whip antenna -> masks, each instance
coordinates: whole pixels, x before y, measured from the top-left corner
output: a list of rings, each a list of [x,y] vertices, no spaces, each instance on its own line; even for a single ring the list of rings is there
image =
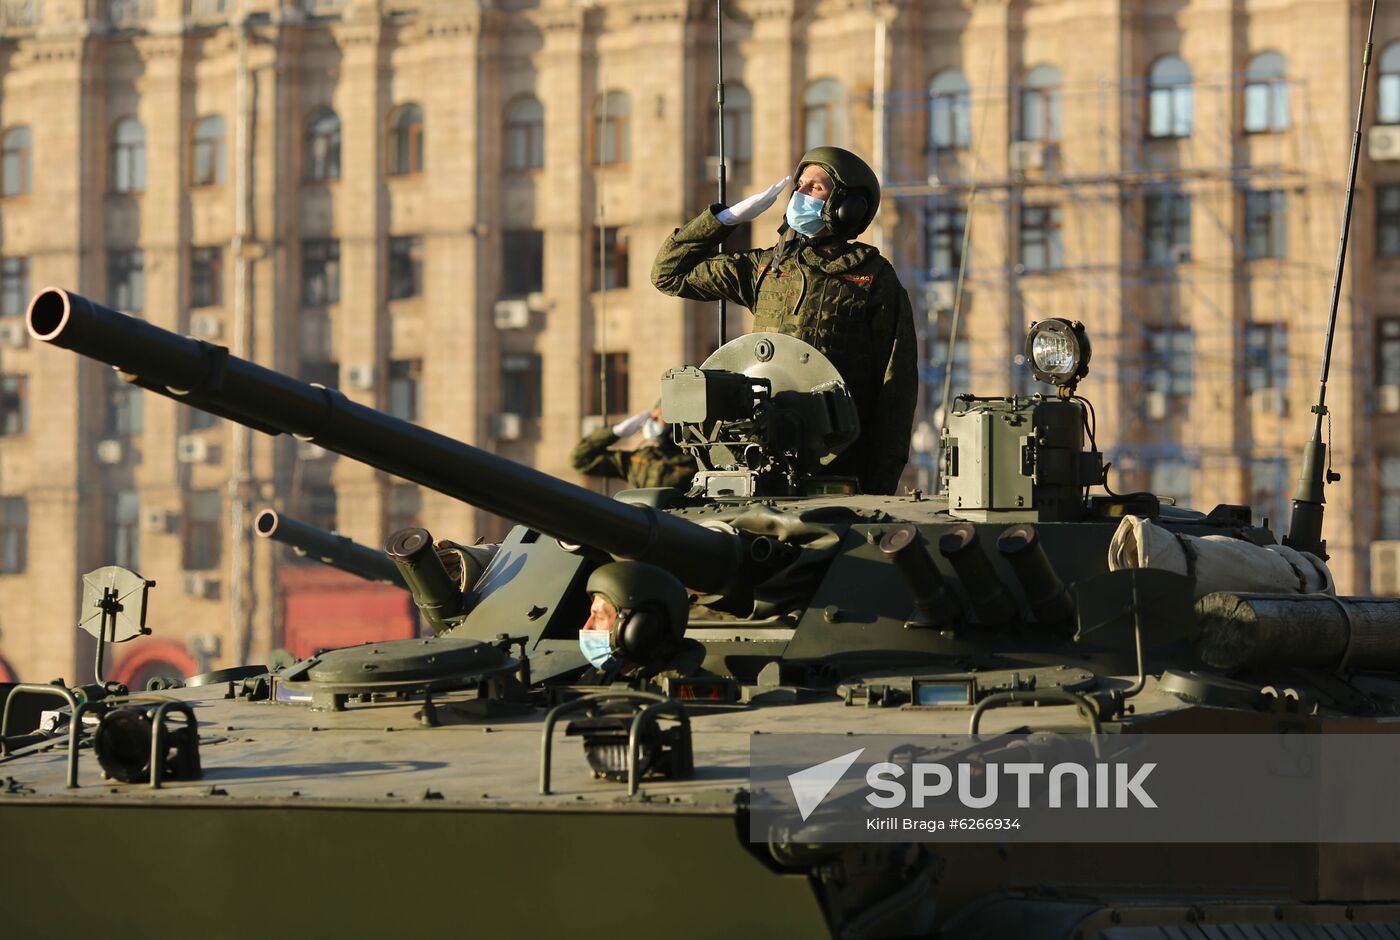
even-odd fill
[[[718,202],[722,205],[727,205],[725,124],[724,117],[725,94],[724,89],[723,52],[723,0],[716,0],[717,44],[717,72],[716,99],[718,119],[717,145],[718,155],[717,181],[718,185]],[[727,300],[722,298],[719,302],[718,317],[718,345],[723,346],[727,341]]]
[[[1332,287],[1317,399],[1311,410],[1314,416],[1314,426],[1311,439],[1306,445],[1296,490],[1292,498],[1292,510],[1288,532],[1283,539],[1285,545],[1327,559],[1326,542],[1321,536],[1324,507],[1324,486],[1340,479],[1340,474],[1328,468],[1327,447],[1322,440],[1323,422],[1328,413],[1325,401],[1353,204],[1369,69],[1372,57],[1372,41],[1376,16],[1377,0],[1372,0],[1363,57],[1359,99],[1350,156],[1339,247]]]

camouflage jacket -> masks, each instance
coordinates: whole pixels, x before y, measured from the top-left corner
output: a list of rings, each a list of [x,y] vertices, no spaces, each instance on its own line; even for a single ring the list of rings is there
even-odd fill
[[[696,461],[669,441],[642,447],[634,451],[608,450],[610,446],[620,440],[609,427],[603,427],[585,436],[574,448],[571,454],[572,465],[577,471],[593,476],[614,477],[626,480],[630,488],[671,487],[687,490],[697,470]]]
[[[749,308],[754,315],[753,330],[792,335],[814,346],[832,361],[851,389],[860,417],[862,436],[829,467],[832,473],[858,475],[865,493],[894,493],[906,464],[918,387],[915,331],[911,303],[894,270],[872,245],[828,239],[788,241],[775,261],[775,249],[756,249],[714,256],[713,250],[729,229],[715,218],[716,205],[670,235],[659,251],[652,270],[652,283],[664,293],[694,300],[726,299]]]

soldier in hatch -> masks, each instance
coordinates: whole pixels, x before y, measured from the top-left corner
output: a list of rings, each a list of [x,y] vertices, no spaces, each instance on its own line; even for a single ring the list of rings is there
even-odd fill
[[[570,454],[574,470],[593,476],[622,478],[632,488],[671,487],[686,491],[698,469],[694,459],[673,442],[667,423],[661,419],[659,404],[651,409],[640,412],[611,427],[603,427],[582,438]],[[640,435],[640,443],[634,450],[611,449],[617,442],[634,435]]]
[[[790,334],[812,345],[831,360],[849,386],[856,403],[862,430],[861,440],[838,457],[828,472],[857,476],[865,493],[894,493],[907,460],[917,389],[916,344],[911,303],[892,266],[870,245],[851,241],[871,224],[879,204],[880,184],[870,167],[853,153],[836,147],[816,147],[802,156],[777,247],[714,255],[715,250],[732,226],[753,220],[774,204],[790,177],[729,207],[713,206],[670,236],[659,250],[652,272],[653,285],[666,294],[697,300],[728,299],[752,310],[754,330]]]

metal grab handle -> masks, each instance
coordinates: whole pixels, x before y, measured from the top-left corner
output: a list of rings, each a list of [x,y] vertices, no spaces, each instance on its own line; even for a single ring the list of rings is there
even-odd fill
[[[166,744],[167,733],[166,724],[166,714],[172,709],[179,710],[186,719],[197,770],[198,756],[198,743],[197,722],[191,707],[183,701],[168,699],[158,705],[152,717],[153,726],[150,765],[151,775],[149,784],[152,789],[159,789],[162,785],[168,748]]]
[[[1090,726],[1092,737],[1091,742],[1096,758],[1100,755],[1101,722],[1093,705],[1084,695],[1064,689],[1057,688],[1032,691],[1014,691],[997,693],[988,696],[977,704],[971,717],[969,733],[973,736],[978,735],[981,716],[985,711],[1013,704],[1032,704],[1037,705],[1050,702],[1075,705]]]
[[[540,795],[551,795],[550,784],[553,730],[559,719],[566,714],[583,710],[593,704],[610,701],[647,702],[661,704],[675,701],[655,693],[636,691],[608,691],[593,694],[556,706],[547,713],[542,731],[540,773]],[[629,734],[629,796],[634,792],[631,778],[634,767],[632,747],[633,737]]]
[[[628,759],[628,796],[632,797],[637,794],[640,782],[637,766],[639,758],[641,728],[647,720],[655,721],[653,716],[668,710],[675,713],[668,716],[678,721],[685,729],[684,740],[690,742],[689,725],[689,718],[680,702],[674,699],[667,700],[649,705],[642,709],[634,719],[629,732]]]
[[[93,704],[87,701],[79,702],[73,692],[61,686],[43,684],[23,683],[14,686],[6,700],[3,713],[0,717],[0,756],[8,756],[8,728],[11,706],[20,693],[27,693],[57,697],[65,700],[72,710],[72,716],[70,720],[66,783],[67,788],[77,788],[78,755],[77,740],[81,727],[81,719]]]

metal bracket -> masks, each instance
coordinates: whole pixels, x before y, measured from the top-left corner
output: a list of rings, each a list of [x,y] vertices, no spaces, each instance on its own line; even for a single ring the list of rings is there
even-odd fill
[[[68,788],[77,788],[78,752],[77,740],[80,734],[82,718],[95,704],[85,700],[80,702],[71,690],[60,686],[40,684],[22,683],[13,687],[6,701],[3,713],[0,717],[0,756],[8,756],[9,751],[7,741],[10,708],[17,697],[22,693],[27,693],[62,698],[73,711],[70,721],[66,784]]]
[[[1101,724],[1095,707],[1084,695],[1061,688],[1048,688],[1026,692],[1004,692],[990,695],[978,702],[971,717],[969,733],[976,738],[979,732],[980,719],[985,711],[1013,704],[1036,705],[1053,703],[1075,705],[1090,727],[1092,736],[1091,743],[1096,757],[1100,755]]]

